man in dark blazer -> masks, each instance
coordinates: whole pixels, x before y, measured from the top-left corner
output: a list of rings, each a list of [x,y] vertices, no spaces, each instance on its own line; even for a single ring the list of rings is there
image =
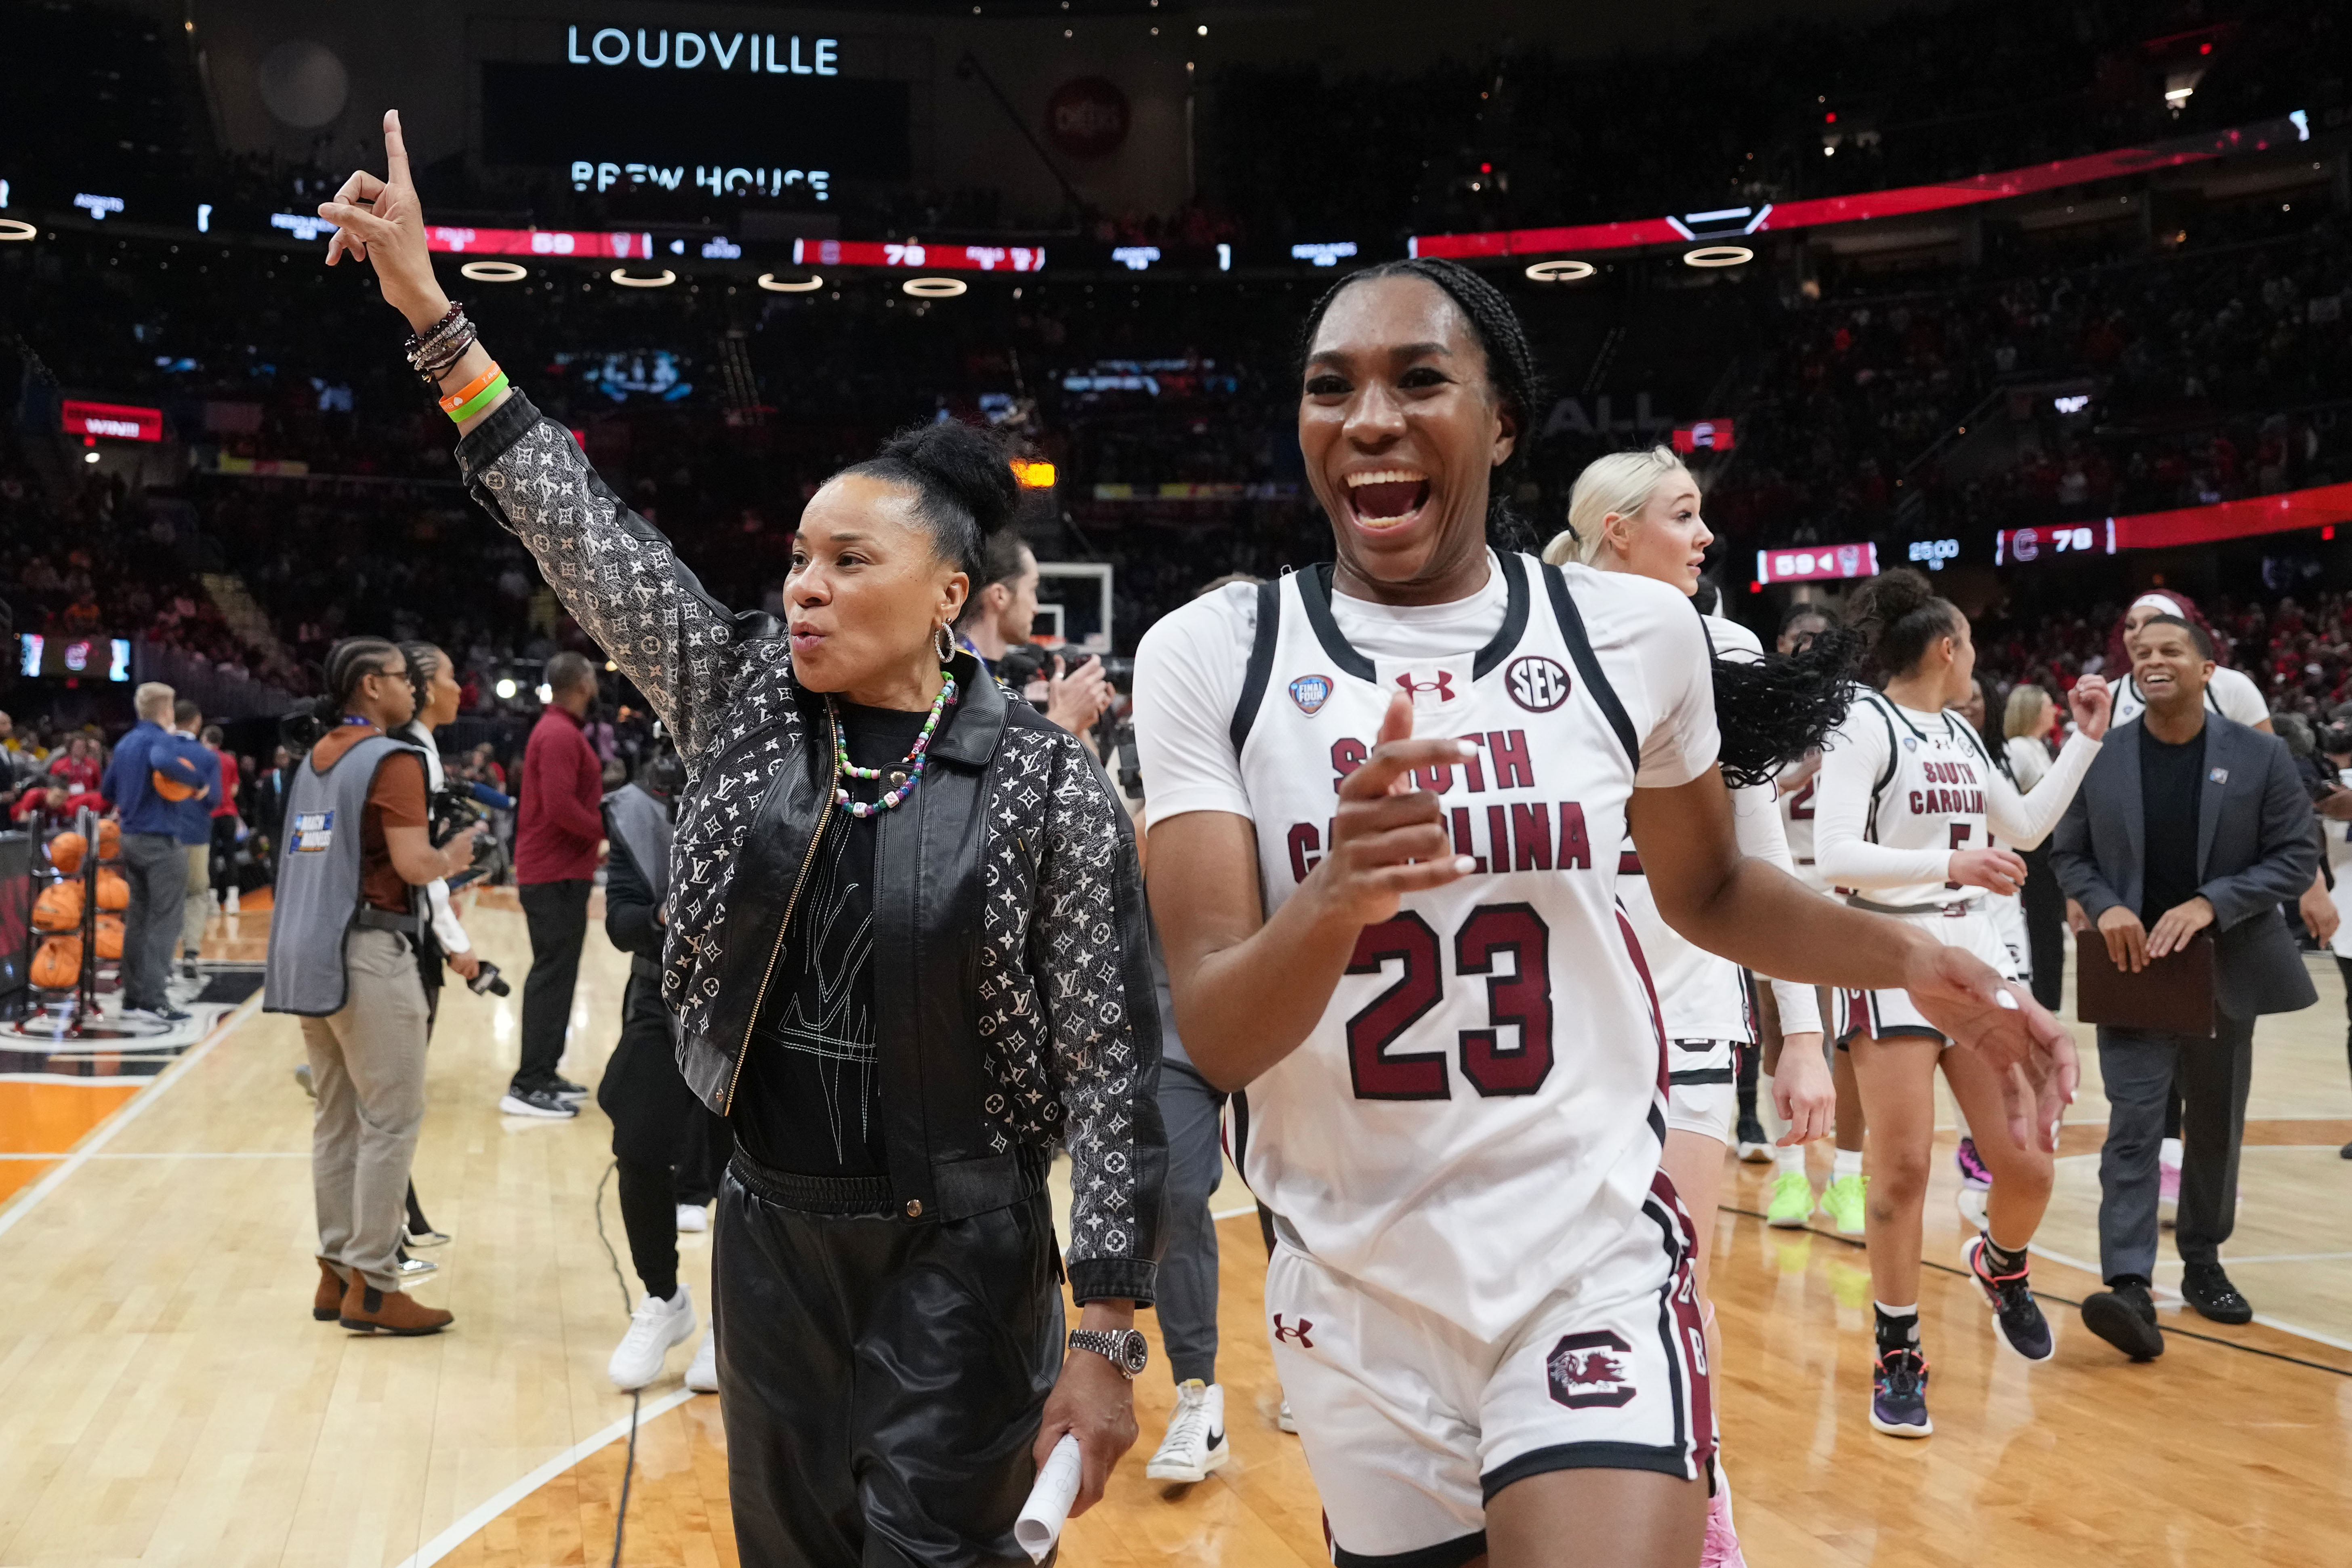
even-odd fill
[[[2139,1361],[2163,1352],[2149,1289],[2158,1240],[2158,1156],[2168,1095],[2177,1078],[2182,1092],[2184,1152],[2175,1241],[2186,1268],[2181,1294],[2202,1315],[2221,1322],[2248,1322],[2253,1310],[2223,1272],[2217,1251],[2232,1231],[2254,1018],[2312,1005],[2317,995],[2280,910],[2312,883],[2317,855],[2310,802],[2284,742],[2207,710],[2202,698],[2215,667],[2195,627],[2175,616],[2157,616],[2134,637],[2132,674],[2148,706],[2140,719],[2113,729],[2056,831],[2052,863],[2062,887],[2097,925],[2117,966],[2136,973],[2210,929],[2214,945],[2215,1015],[2211,1037],[2101,1026],[2096,1035],[2111,1121],[2101,1159],[2100,1266],[2110,1289],[2087,1297],[2081,1310],[2087,1327]]]

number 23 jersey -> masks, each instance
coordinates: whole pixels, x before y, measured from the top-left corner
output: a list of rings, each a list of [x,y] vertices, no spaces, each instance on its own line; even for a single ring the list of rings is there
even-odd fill
[[[1496,1335],[1562,1291],[1654,1289],[1656,1281],[1612,1279],[1633,1227],[1650,1226],[1644,1257],[1669,1263],[1641,1208],[1657,1173],[1664,1130],[1664,1044],[1647,974],[1613,890],[1632,790],[1685,784],[1714,765],[1717,738],[1706,637],[1687,599],[1651,580],[1494,555],[1503,592],[1501,626],[1480,647],[1412,646],[1412,613],[1348,600],[1340,607],[1368,647],[1350,643],[1335,616],[1328,565],[1194,602],[1155,627],[1138,654],[1137,714],[1150,822],[1193,808],[1232,810],[1253,821],[1268,918],[1318,864],[1329,841],[1339,784],[1369,755],[1392,695],[1411,695],[1415,735],[1466,738],[1476,754],[1417,776],[1438,798],[1453,847],[1477,869],[1444,887],[1407,896],[1394,919],[1361,931],[1351,961],[1308,1038],[1228,1106],[1228,1142],[1248,1184],[1319,1261],[1486,1336]],[[1253,636],[1265,608],[1276,613],[1271,642]]]

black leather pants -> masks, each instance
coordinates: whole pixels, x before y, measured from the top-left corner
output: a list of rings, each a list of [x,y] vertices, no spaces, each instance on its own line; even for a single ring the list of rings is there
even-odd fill
[[[952,1223],[911,1222],[889,1214],[887,1179],[821,1181],[762,1172],[739,1150],[717,1200],[712,1307],[737,1546],[743,1568],[1028,1568],[1011,1529],[1035,1476],[1031,1451],[1063,1355],[1064,1321],[1049,1199],[1043,1191],[1010,1207]]]

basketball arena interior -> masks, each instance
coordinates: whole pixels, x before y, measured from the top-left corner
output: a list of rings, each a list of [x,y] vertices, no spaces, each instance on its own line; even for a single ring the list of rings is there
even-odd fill
[[[1279,1568],[2352,1564],[2352,552],[2351,14],[2321,0],[882,0],[830,9],[726,0],[0,0],[0,1565]]]

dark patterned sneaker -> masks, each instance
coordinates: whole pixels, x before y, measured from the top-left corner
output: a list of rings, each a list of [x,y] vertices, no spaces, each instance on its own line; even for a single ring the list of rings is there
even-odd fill
[[[1963,1250],[1964,1265],[1981,1288],[1995,1316],[1999,1338],[2010,1350],[2029,1362],[2045,1362],[2054,1356],[2054,1336],[2032,1291],[2028,1268],[2021,1258],[2012,1272],[1993,1273],[1989,1238],[1981,1233],[1968,1242]]]
[[[1897,1348],[1880,1352],[1874,1373],[1874,1393],[1870,1418],[1872,1426],[1880,1433],[1904,1438],[1917,1438],[1928,1436],[1934,1431],[1924,1395],[1929,1370],[1923,1354],[1914,1348]]]
[[[2180,1291],[2187,1303],[2207,1319],[2227,1324],[2251,1323],[2253,1314],[2251,1305],[2234,1287],[2219,1263],[2187,1265]]]

